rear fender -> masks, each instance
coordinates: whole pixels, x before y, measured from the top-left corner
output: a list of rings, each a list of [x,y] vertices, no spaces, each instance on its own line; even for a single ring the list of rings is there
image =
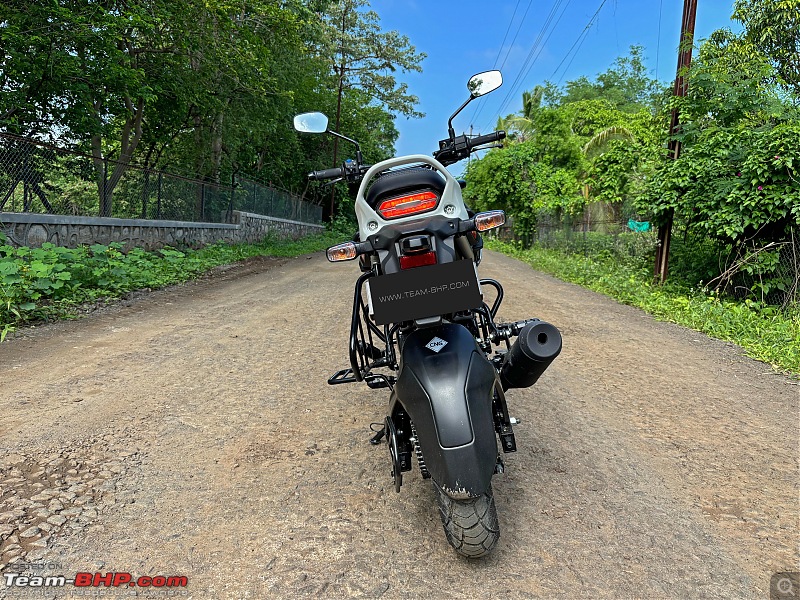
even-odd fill
[[[410,334],[402,346],[400,372],[391,401],[390,414],[395,415],[398,402],[408,414],[414,424],[427,469],[440,488],[452,498],[478,497],[487,491],[496,466],[497,448],[492,411],[493,390],[497,380],[496,370],[483,354],[471,333],[461,325],[446,324],[438,327],[422,329]]]

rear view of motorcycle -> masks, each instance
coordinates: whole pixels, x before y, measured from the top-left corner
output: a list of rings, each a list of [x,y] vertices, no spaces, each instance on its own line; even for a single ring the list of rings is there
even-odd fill
[[[326,255],[331,262],[357,260],[362,272],[355,285],[349,345],[350,367],[336,372],[327,382],[332,385],[364,381],[371,389],[389,389],[388,409],[381,430],[371,439],[376,445],[385,437],[390,452],[391,472],[396,491],[400,491],[404,476],[416,461],[421,477],[433,481],[446,537],[458,554],[473,558],[486,556],[499,540],[499,528],[491,477],[504,471],[503,453],[515,452],[514,419],[509,416],[505,393],[510,389],[531,387],[561,351],[561,335],[553,325],[534,318],[505,324],[495,321],[504,293],[499,281],[478,277],[482,246],[481,233],[503,225],[506,216],[499,210],[470,215],[463,201],[460,183],[444,168],[505,138],[503,130],[477,137],[456,136],[451,122],[469,102],[500,87],[503,78],[498,70],[472,76],[468,83],[469,97],[449,119],[448,134],[432,157],[420,154],[393,158],[374,165],[363,164],[359,143],[327,128],[327,116],[317,112],[295,116],[295,129],[309,133],[329,133],[356,144],[356,158],[336,168],[309,173],[309,179],[360,183],[355,205],[359,231],[353,240],[329,248]],[[492,306],[484,300],[484,290],[492,290]]]

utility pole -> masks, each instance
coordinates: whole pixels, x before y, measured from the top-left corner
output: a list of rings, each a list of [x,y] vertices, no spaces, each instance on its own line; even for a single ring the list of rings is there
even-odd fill
[[[690,67],[691,61],[697,4],[697,0],[684,0],[684,4],[680,40],[677,71],[673,95],[679,97],[685,97],[688,85],[682,74]],[[668,265],[671,236],[674,214],[674,209],[670,209],[666,217],[666,222],[658,228],[658,244],[655,265],[655,279],[661,283],[666,281],[668,274]],[[668,156],[670,160],[677,160],[680,154],[680,142],[671,138],[668,144]],[[669,133],[672,137],[679,132],[680,124],[678,111],[676,107],[672,110]]]

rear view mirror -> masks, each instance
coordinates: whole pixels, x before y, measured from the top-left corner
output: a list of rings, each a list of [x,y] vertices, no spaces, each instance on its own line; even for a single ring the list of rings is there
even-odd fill
[[[327,132],[328,120],[327,116],[319,112],[310,112],[297,115],[294,118],[294,127],[298,132],[311,133],[323,133]]]
[[[500,71],[494,70],[477,74],[470,78],[467,87],[473,99],[489,93],[502,86],[502,75]]]

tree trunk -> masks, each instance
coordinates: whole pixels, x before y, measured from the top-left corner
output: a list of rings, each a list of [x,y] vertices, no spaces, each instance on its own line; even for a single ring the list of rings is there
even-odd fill
[[[137,99],[135,107],[131,98],[125,98],[129,112],[129,116],[124,125],[121,138],[121,149],[119,158],[106,182],[105,191],[105,208],[103,216],[112,216],[112,200],[114,190],[128,168],[132,157],[141,139],[142,134],[143,122],[144,98]]]

